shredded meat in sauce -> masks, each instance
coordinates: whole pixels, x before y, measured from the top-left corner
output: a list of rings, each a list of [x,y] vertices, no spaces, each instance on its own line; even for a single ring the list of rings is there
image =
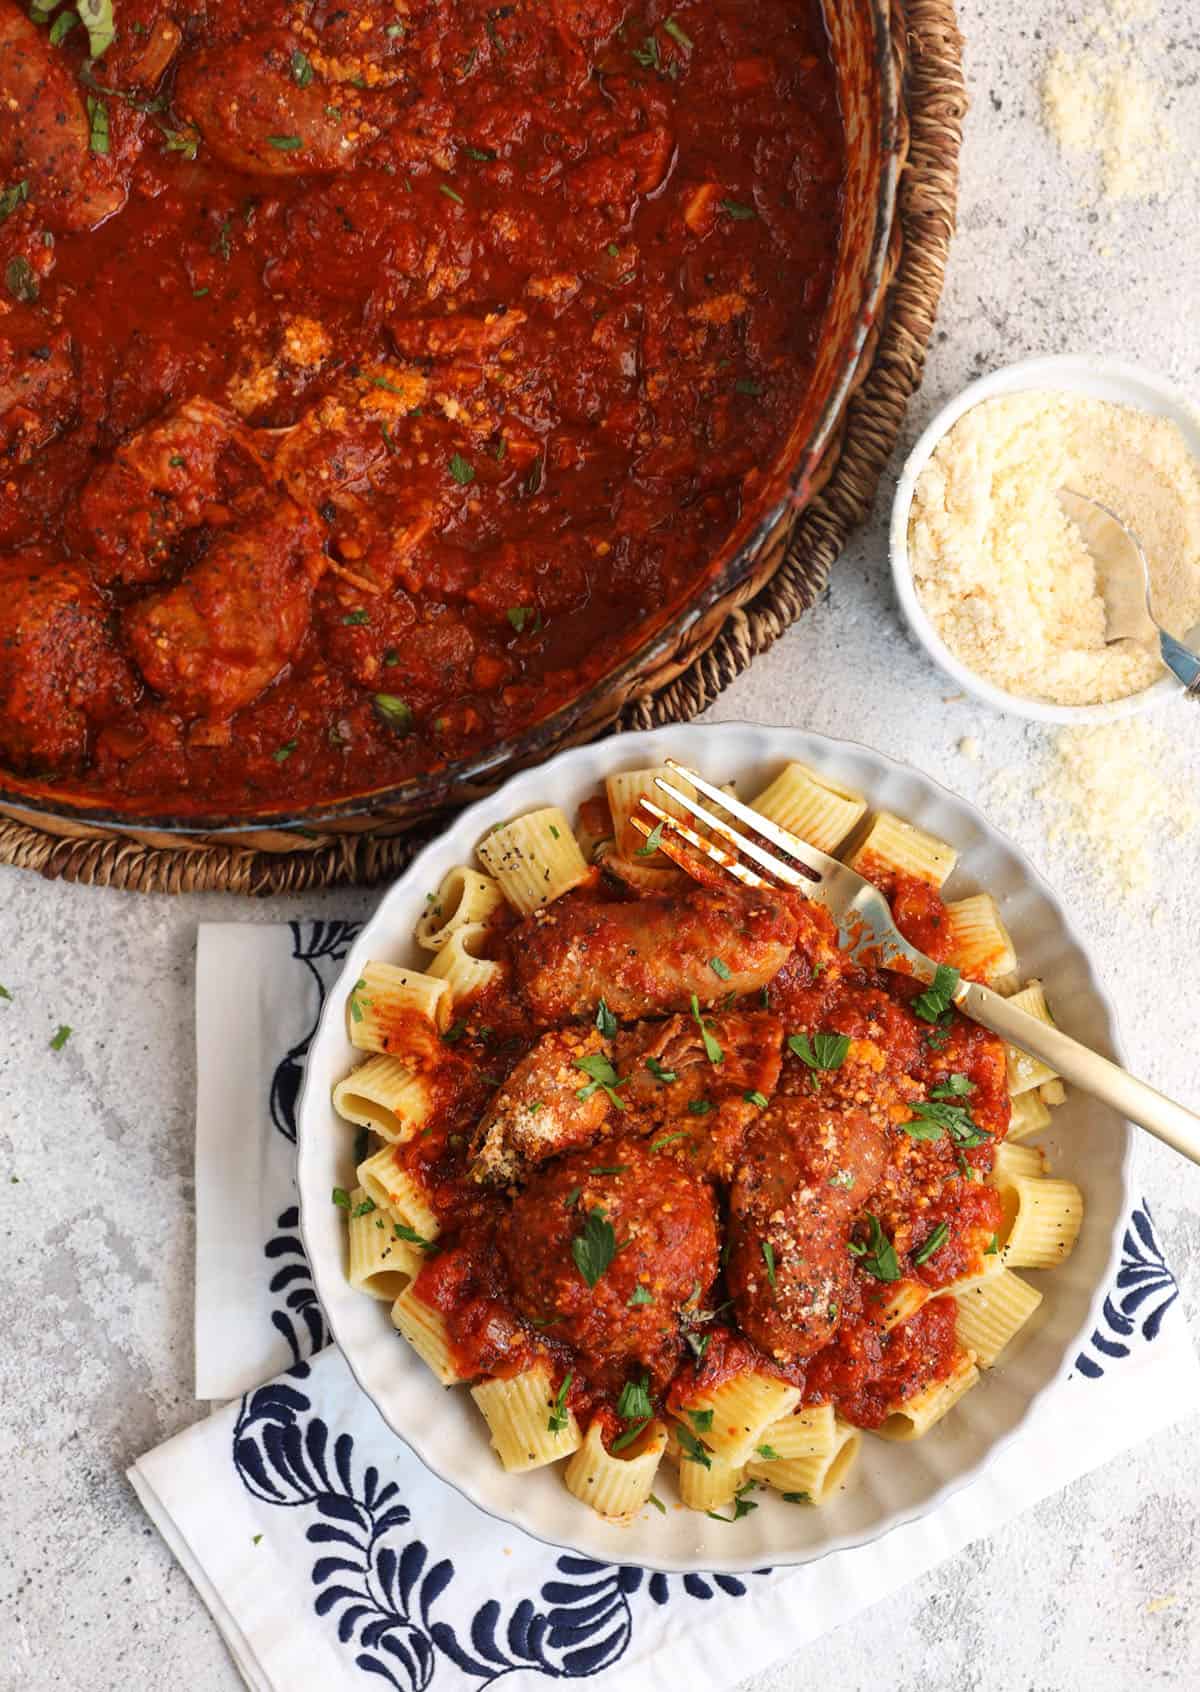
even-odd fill
[[[692,593],[741,519],[750,515],[805,403],[839,244],[845,145],[818,0],[709,0],[644,11],[612,0],[411,0],[399,9],[370,0],[117,1],[115,38],[95,56],[84,26],[59,34],[11,0],[0,9],[0,572],[7,584],[0,655],[0,763],[37,785],[174,814],[286,809],[379,787],[477,753],[579,694]]]

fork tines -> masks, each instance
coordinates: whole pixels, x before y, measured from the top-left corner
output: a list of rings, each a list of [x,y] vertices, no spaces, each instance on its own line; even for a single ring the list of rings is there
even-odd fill
[[[731,876],[748,886],[764,886],[764,878],[714,842],[703,838],[685,822],[673,816],[651,800],[643,796],[639,803],[664,831],[659,837],[659,849],[682,869],[698,879],[698,867],[692,854],[699,854],[721,872]],[[654,828],[634,813],[630,819],[632,826],[647,839],[654,833]],[[688,850],[682,849],[675,836],[685,843]],[[673,796],[677,796],[673,789],[667,788]],[[665,832],[668,827],[673,831],[670,835]]]
[[[799,867],[783,862],[674,784],[658,776],[654,785],[705,826],[713,838],[706,840],[681,819],[668,813],[645,796],[640,805],[655,817],[660,828],[674,830],[694,852],[700,852],[718,868],[747,885],[763,885],[763,879],[733,854],[739,854],[769,873],[775,880],[791,887],[810,888],[819,874],[802,861]],[[687,782],[715,798],[718,804],[750,820],[755,831],[793,844],[797,858],[811,849],[731,796],[715,788],[693,772],[668,760],[669,768],[676,769]],[[683,861],[668,849],[669,836],[659,835],[663,850],[677,862]],[[638,831],[648,836],[652,831],[633,819]],[[716,844],[716,839],[726,843],[733,853]],[[681,867],[691,868],[686,861]]]

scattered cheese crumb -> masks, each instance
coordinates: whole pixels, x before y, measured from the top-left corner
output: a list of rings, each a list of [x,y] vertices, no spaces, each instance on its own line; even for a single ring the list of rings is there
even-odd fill
[[[973,735],[968,735],[959,740],[957,750],[962,757],[971,762],[976,763],[980,761],[982,748],[979,738]]]
[[[1096,586],[1094,564],[1081,535],[1059,507],[1057,489],[1068,486],[1108,506],[1137,533],[1146,551],[1157,615],[1181,639],[1200,618],[1200,469],[1179,429],[1168,420],[1073,392],[1021,392],[984,401],[962,416],[937,447],[914,489],[909,539],[914,584],[944,644],[970,669],[1009,693],[1072,705],[1104,702],[1143,690],[1163,673],[1156,642],[1105,642],[1106,609]]]
[[[1088,156],[1098,164],[1101,197],[1111,203],[1160,195],[1170,189],[1164,162],[1178,151],[1177,140],[1162,111],[1166,103],[1166,89],[1148,79],[1143,71],[1150,43],[1146,26],[1155,14],[1154,0],[1109,0],[1109,4],[1083,20],[1087,49],[1061,48],[1050,55],[1041,87],[1043,121],[1064,153]]]
[[[1148,1600],[1145,1606],[1146,1613],[1150,1615],[1157,1614],[1174,1606],[1179,1601],[1176,1594],[1170,1594]]]
[[[1172,739],[1143,718],[1128,718],[1107,725],[1060,730],[1054,738],[1049,776],[1036,793],[1049,818],[1048,841],[1085,858],[1090,871],[1099,882],[1122,896],[1141,893],[1154,883],[1154,850],[1165,834],[1190,834],[1200,826],[1200,810],[1190,795]]]

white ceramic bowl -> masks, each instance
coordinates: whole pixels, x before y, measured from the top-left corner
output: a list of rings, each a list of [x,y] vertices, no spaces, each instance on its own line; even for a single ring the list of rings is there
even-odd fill
[[[970,1479],[1021,1427],[1038,1399],[1065,1375],[1095,1323],[1116,1269],[1132,1130],[1113,1111],[1076,1096],[1057,1112],[1044,1140],[1054,1168],[1082,1185],[1088,1210],[1079,1243],[1066,1264],[1035,1278],[1046,1294],[1042,1306],[1003,1359],[928,1438],[906,1446],[868,1439],[851,1486],[821,1511],[799,1508],[763,1494],[760,1507],[733,1526],[680,1508],[649,1510],[624,1527],[602,1520],[568,1493],[556,1468],[506,1475],[490,1451],[485,1425],[465,1391],[445,1391],[392,1328],[388,1309],[346,1283],[344,1214],[331,1203],[331,1188],[353,1186],[353,1129],[331,1109],[330,1088],[359,1060],[345,1033],[345,996],[368,959],[416,962],[411,935],[429,892],[453,864],[470,861],[474,846],[493,823],[550,802],[568,813],[613,770],[659,764],[668,754],[693,763],[718,783],[734,778],[750,794],[788,759],[799,759],[953,843],[962,854],[950,886],[957,893],[985,887],[997,897],[1025,972],[1045,979],[1060,1025],[1108,1056],[1118,1055],[1113,1012],[1061,907],[1025,858],[976,811],[922,774],[859,745],[786,729],[724,723],[621,736],[572,750],[516,777],[455,820],[387,893],[351,950],[310,1047],[298,1119],[301,1226],[320,1302],[349,1365],[389,1426],[439,1475],[483,1509],[544,1540],[596,1558],[680,1571],[736,1570],[803,1562],[862,1543],[923,1514]],[[665,1474],[655,1490],[673,1499],[673,1481]]]
[[[1056,390],[1073,392],[1166,417],[1177,425],[1195,456],[1200,460],[1200,416],[1183,392],[1163,378],[1128,363],[1085,355],[1060,355],[1027,359],[975,381],[936,414],[916,443],[904,465],[895,491],[890,528],[890,557],[897,596],[912,632],[931,657],[960,687],[996,709],[1040,721],[1077,724],[1105,722],[1140,712],[1180,693],[1180,684],[1167,673],[1145,690],[1108,703],[1082,706],[1060,705],[1008,693],[966,667],[942,641],[923,606],[913,580],[908,548],[909,515],[916,483],[940,441],[963,414],[986,399],[1019,391]]]

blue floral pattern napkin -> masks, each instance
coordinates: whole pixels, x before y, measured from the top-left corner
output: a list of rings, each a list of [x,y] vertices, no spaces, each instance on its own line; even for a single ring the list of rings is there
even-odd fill
[[[276,926],[212,925],[201,928],[198,959],[197,1396],[233,1401],[138,1462],[129,1474],[139,1496],[212,1612],[248,1685],[266,1692],[364,1692],[373,1682],[408,1692],[586,1678],[602,1692],[721,1692],[863,1610],[967,1544],[1200,1404],[1200,1372],[1177,1303],[1177,1289],[1144,1205],[1134,1209],[1102,1318],[1064,1388],[1041,1408],[1027,1436],[1001,1454],[980,1479],[930,1515],[874,1544],[801,1568],[741,1576],[660,1574],[556,1551],[482,1514],[434,1476],[388,1431],[327,1339],[298,1234],[294,1172],[295,1107],[304,1058],[324,996],[357,929],[329,921]]]

